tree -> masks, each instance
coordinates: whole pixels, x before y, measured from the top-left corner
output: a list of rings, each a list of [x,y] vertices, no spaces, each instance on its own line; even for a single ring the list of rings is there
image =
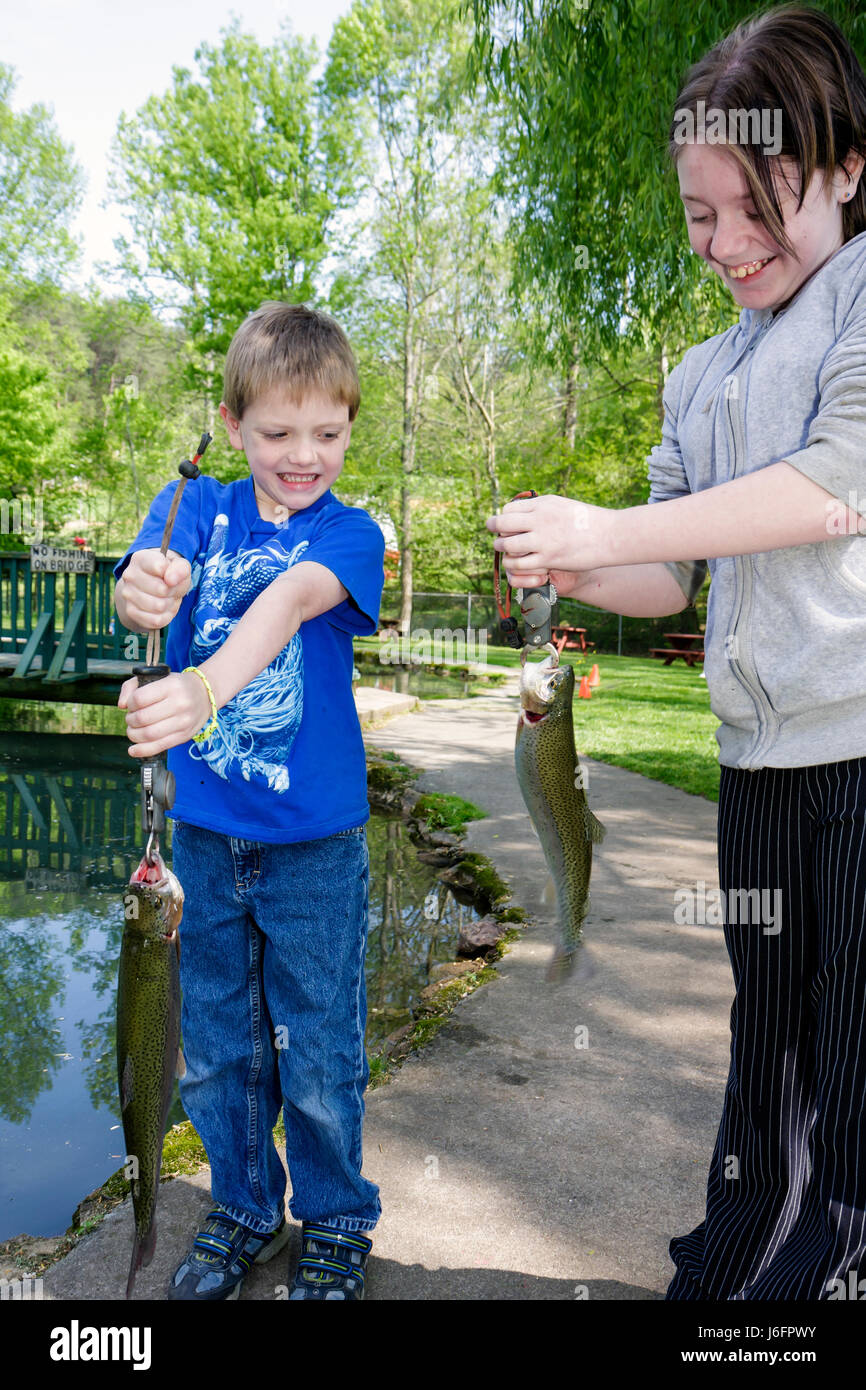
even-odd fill
[[[455,211],[465,194],[470,137],[478,135],[479,123],[471,101],[460,89],[468,45],[468,26],[455,20],[449,0],[357,0],[350,12],[335,23],[321,94],[323,121],[357,133],[345,156],[351,160],[359,198],[366,192],[371,208],[362,233],[354,232],[366,252],[367,294],[380,294],[391,306],[391,319],[397,340],[401,386],[399,539],[401,555],[401,627],[407,632],[411,623],[414,554],[413,531],[417,484],[417,462],[426,384],[435,374],[446,349],[434,333],[435,311],[453,282],[454,266],[449,251]]]
[[[57,539],[64,530],[82,534],[100,551],[110,550],[113,541],[124,546],[135,533],[153,495],[163,486],[200,435],[204,416],[201,401],[184,389],[178,364],[190,352],[181,328],[163,325],[145,304],[106,298],[93,289],[85,296],[61,290],[49,283],[22,282],[6,293],[0,352],[4,434],[0,444],[0,479],[42,502],[47,536]],[[215,443],[212,450],[221,463],[230,452]]]
[[[182,365],[192,354],[182,327],[164,324],[144,303],[92,294],[77,306],[88,350],[87,405],[71,456],[71,465],[80,494],[80,513],[89,538],[105,552],[118,543],[125,547],[138,528],[153,496],[173,477],[178,463],[196,443],[206,414],[202,398],[184,387]],[[216,440],[208,457],[208,471],[229,453]]]
[[[82,199],[84,184],[83,173],[73,158],[72,149],[59,138],[49,109],[39,103],[22,112],[14,112],[10,104],[15,85],[13,68],[0,63],[0,278],[10,281],[21,278],[57,280],[72,266],[80,253],[69,227]]]
[[[4,499],[4,509],[0,531],[0,548],[21,549],[27,539],[24,532],[31,529],[30,518],[42,514],[44,480],[51,477],[58,418],[49,367],[44,361],[35,360],[20,346],[18,329],[12,317],[8,300],[0,299],[0,498]],[[23,528],[13,518],[21,515],[26,518]]]
[[[126,210],[135,236],[117,241],[123,273],[156,304],[174,306],[199,355],[199,366],[189,376],[212,390],[217,357],[225,352],[237,324],[267,298],[303,302],[314,294],[313,274],[326,252],[325,226],[334,206],[324,158],[318,147],[311,98],[311,76],[316,46],[286,36],[265,50],[235,22],[216,47],[204,43],[196,50],[197,74],[175,66],[170,91],[150,98],[133,118],[121,117],[114,146],[110,188]]]
[[[687,12],[653,0],[462,0],[460,9],[476,21],[469,77],[482,76],[498,93],[508,115],[500,180],[513,205],[518,285],[532,285],[544,294],[558,323],[566,367],[569,336],[577,332],[583,354],[616,348],[622,340],[659,349],[683,321],[701,313],[709,317],[708,333],[719,332],[733,321],[730,299],[721,284],[689,250],[675,175],[666,152],[674,101],[688,68],[738,23],[755,12],[746,0],[697,1]],[[866,13],[858,0],[829,0],[823,6],[862,53],[866,50]]]

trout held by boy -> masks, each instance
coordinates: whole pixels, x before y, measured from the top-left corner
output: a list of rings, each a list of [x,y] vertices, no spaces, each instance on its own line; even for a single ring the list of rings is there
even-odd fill
[[[558,666],[552,654],[537,663],[524,662],[520,684],[521,711],[518,722],[515,751],[516,772],[522,795],[542,848],[554,886],[559,921],[560,941],[545,977],[553,983],[564,978],[573,970],[582,927],[590,905],[589,892],[593,845],[602,841],[605,830],[588,806],[575,746],[572,712],[574,673],[572,666]]]
[[[150,865],[145,856],[130,880],[124,899],[125,919],[119,966],[116,1026],[118,1083],[126,1153],[125,1169],[131,1181],[135,1232],[126,1296],[130,1298],[138,1270],[150,1264],[157,1240],[155,1215],[163,1144],[175,1075],[183,1075],[185,1068],[180,1050],[179,926],[182,915],[184,891],[157,851]]]

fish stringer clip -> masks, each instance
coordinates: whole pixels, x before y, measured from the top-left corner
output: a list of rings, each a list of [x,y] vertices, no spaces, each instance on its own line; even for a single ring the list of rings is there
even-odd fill
[[[552,629],[554,610],[557,599],[555,586],[550,582],[540,587],[516,589],[515,594],[524,622],[524,637],[520,637],[517,618],[511,616],[511,586],[507,582],[504,603],[502,598],[501,575],[501,552],[496,550],[494,561],[494,588],[500,623],[500,631],[507,646],[522,650],[520,664],[524,666],[528,652],[544,649],[551,653],[554,667],[559,665],[559,654],[552,642]],[[516,493],[509,501],[539,496],[533,489]]]

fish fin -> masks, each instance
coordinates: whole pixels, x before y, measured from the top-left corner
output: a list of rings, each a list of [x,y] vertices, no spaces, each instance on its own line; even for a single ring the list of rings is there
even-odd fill
[[[175,928],[175,943],[178,963],[180,963],[181,957],[181,944],[179,931]]]
[[[156,1243],[156,1221],[154,1217],[143,1239],[136,1230],[134,1240],[131,1260],[126,1291],[126,1299],[131,1298],[137,1273],[139,1269],[148,1267],[152,1260]]]
[[[552,875],[548,874],[544,887],[542,895],[542,902],[546,905],[555,905],[556,901],[556,890],[554,881]]]
[[[597,844],[602,842],[606,834],[606,829],[587,806],[585,812],[586,837],[593,843]]]
[[[121,1110],[124,1111],[133,1099],[134,1093],[133,1070],[133,1065],[131,1056],[127,1055],[123,1069],[121,1083]]]
[[[560,944],[556,949],[546,972],[545,978],[548,983],[559,984],[572,973],[577,955],[577,946],[567,949]]]
[[[176,1070],[176,1076],[179,1078],[183,1078],[186,1074],[187,1069],[183,1052],[181,1048],[178,1048]]]

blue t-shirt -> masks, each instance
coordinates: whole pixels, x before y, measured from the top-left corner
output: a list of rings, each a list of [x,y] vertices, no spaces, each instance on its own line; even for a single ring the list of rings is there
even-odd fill
[[[324,614],[305,622],[272,662],[218,711],[218,728],[200,745],[191,740],[167,751],[167,763],[177,782],[172,818],[239,838],[279,843],[316,839],[363,824],[369,819],[364,748],[352,690],[352,634],[367,635],[376,631],[384,576],[384,534],[365,510],[344,505],[330,491],[280,525],[260,517],[251,477],[225,484],[203,475],[185,486],[169,546],[190,561],[192,584],[168,630],[165,659],[173,671],[201,664],[218,650],[251,603],[280,574],[299,561],[316,561],[334,572],[350,596]],[[134,550],[159,546],[177,482],[172,482],[158,494],[137,537],[113,571],[120,578]]]

